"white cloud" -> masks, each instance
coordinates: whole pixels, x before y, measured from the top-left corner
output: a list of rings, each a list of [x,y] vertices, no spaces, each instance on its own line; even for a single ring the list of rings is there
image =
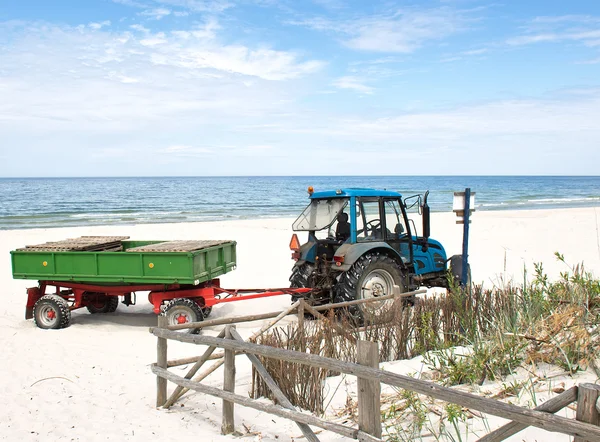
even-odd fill
[[[140,8],[144,8],[148,6],[140,2],[138,2],[134,0],[112,0],[113,3],[120,4],[126,6]]]
[[[402,9],[386,15],[380,15],[345,21],[336,21],[320,18],[288,22],[291,24],[304,26],[321,31],[330,31],[341,35],[343,44],[353,49],[376,52],[409,53],[413,52],[428,42],[437,41],[466,30],[471,20],[466,12],[444,7],[435,9]]]
[[[317,70],[323,64],[315,60],[305,60],[295,53],[265,48],[223,44],[219,41],[216,22],[210,21],[203,26],[171,33],[155,33],[144,27],[135,25],[128,31],[93,30],[86,27],[57,26],[41,23],[0,24],[0,35],[10,35],[11,45],[0,45],[0,126],[3,136],[31,127],[39,134],[49,131],[65,131],[65,137],[74,137],[82,131],[100,130],[104,135],[131,130],[144,132],[144,128],[160,126],[175,128],[183,126],[196,128],[206,125],[234,125],[241,119],[248,123],[271,113],[282,115],[295,95],[283,85],[273,84],[297,78]]]
[[[210,149],[201,147],[195,147],[188,145],[173,145],[166,148],[163,153],[176,156],[183,157],[188,157],[203,156],[214,152]]]
[[[140,32],[149,33],[150,31],[151,30],[142,25],[138,24],[135,24],[130,26],[131,29]]]
[[[583,15],[566,15],[562,16],[547,16],[537,17],[533,19],[524,26],[524,34],[508,39],[506,43],[512,46],[520,46],[541,43],[564,42],[568,41],[579,42],[587,46],[595,47],[600,39],[600,17],[587,16]]]
[[[348,89],[356,91],[365,94],[372,94],[375,89],[371,87],[364,84],[364,80],[356,77],[350,76],[345,76],[337,79],[333,82],[334,86],[341,89]]]
[[[235,6],[233,2],[226,0],[159,0],[159,3],[183,8],[193,12],[202,12],[217,13],[222,12]]]
[[[159,20],[166,16],[170,15],[172,11],[168,9],[164,8],[156,8],[152,9],[146,10],[140,13],[140,15],[145,16],[151,18],[155,20]]]
[[[111,22],[108,20],[101,22],[93,22],[88,24],[88,27],[95,30],[99,30],[103,28],[103,27],[107,27],[111,25]]]

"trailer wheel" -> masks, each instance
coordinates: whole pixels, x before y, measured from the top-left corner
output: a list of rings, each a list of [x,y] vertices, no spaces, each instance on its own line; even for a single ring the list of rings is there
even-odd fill
[[[43,295],[35,304],[33,308],[33,317],[35,325],[42,329],[59,329],[68,327],[70,325],[71,317],[71,313],[67,301],[58,295]]]
[[[118,296],[111,296],[99,293],[93,293],[87,292],[84,294],[87,310],[92,314],[107,313],[111,313],[116,311],[118,307],[119,301]]]
[[[387,255],[379,253],[367,253],[357,260],[347,272],[343,273],[335,287],[334,302],[337,303],[388,295],[393,293],[395,285],[399,286],[402,293],[406,291],[405,279],[397,263]],[[351,306],[343,310],[348,312],[350,318],[359,324],[366,322],[377,322],[389,320],[393,314],[392,308],[394,300],[385,300],[387,301],[376,302],[355,306]]]
[[[211,313],[212,311],[212,307],[201,307],[201,311],[203,316],[203,318],[207,318]]]
[[[202,308],[192,299],[188,298],[177,298],[170,301],[165,307],[161,314],[161,315],[166,317],[168,325],[178,325],[193,322],[198,322],[203,320],[204,316],[202,312]],[[199,329],[184,329],[183,331],[191,334],[195,334],[199,332]]]

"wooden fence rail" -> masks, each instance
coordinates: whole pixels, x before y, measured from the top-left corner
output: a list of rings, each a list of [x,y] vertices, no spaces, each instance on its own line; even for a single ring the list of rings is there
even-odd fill
[[[499,442],[532,425],[545,430],[575,436],[575,442],[600,441],[600,397],[600,385],[586,384],[574,387],[551,399],[533,410],[459,391],[430,382],[380,370],[378,366],[378,348],[376,342],[358,341],[357,364],[306,353],[261,345],[243,341],[233,326],[229,325],[216,337],[188,334],[175,331],[184,328],[179,326],[166,327],[163,317],[159,317],[159,327],[149,329],[157,338],[157,363],[152,365],[152,372],[157,375],[157,406],[170,407],[189,389],[221,398],[223,402],[223,418],[222,431],[225,435],[234,431],[234,404],[246,406],[295,421],[308,441],[315,442],[319,440],[308,425],[325,429],[347,437],[364,441],[381,441],[380,383],[384,383],[509,420],[510,422],[482,438],[480,442]],[[359,429],[327,421],[296,410],[284,395],[256,356],[281,360],[357,376],[358,380]],[[278,405],[268,404],[235,394],[235,356],[244,353],[273,393]],[[209,346],[204,354],[197,358],[173,361],[167,359],[167,340]],[[275,318],[253,334],[251,338],[255,338],[295,309],[303,317],[304,310],[319,316],[319,311],[300,300],[284,311],[268,314],[268,318]],[[221,365],[225,365],[223,390],[199,383]],[[196,373],[211,356],[216,348],[221,348],[225,357],[195,378]],[[574,401],[578,403],[576,420],[553,415]],[[181,365],[184,361],[195,363],[184,378],[167,371],[169,366]],[[167,380],[178,386],[167,400]],[[214,320],[224,324],[234,323],[235,317],[225,320]]]

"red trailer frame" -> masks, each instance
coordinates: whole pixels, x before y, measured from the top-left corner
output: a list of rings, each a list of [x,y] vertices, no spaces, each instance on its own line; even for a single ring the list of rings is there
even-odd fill
[[[210,308],[215,305],[222,303],[284,295],[302,295],[315,290],[310,288],[284,288],[262,289],[228,289],[220,288],[220,279],[214,279],[197,286],[173,284],[172,285],[156,284],[124,285],[100,285],[61,281],[39,281],[39,286],[27,289],[26,319],[32,319],[35,303],[45,294],[48,287],[55,287],[54,293],[70,303],[69,310],[74,310],[85,307],[94,303],[94,297],[117,296],[129,296],[140,291],[149,291],[148,300],[154,307],[153,311],[157,314],[161,314],[161,306],[167,301],[179,298],[193,299],[201,308]]]

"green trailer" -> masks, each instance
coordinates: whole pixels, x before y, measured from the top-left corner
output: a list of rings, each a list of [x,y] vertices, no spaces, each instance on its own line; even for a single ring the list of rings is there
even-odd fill
[[[169,284],[197,285],[214,279],[236,268],[236,243],[232,241],[129,241],[127,237],[82,237],[87,243],[80,238],[26,247],[11,252],[13,278],[20,279],[63,281],[97,284]]]
[[[30,246],[11,251],[12,272],[14,278],[38,280],[38,287],[27,288],[28,298],[26,309],[26,319],[33,319],[38,327],[48,329],[64,328],[70,324],[72,310],[85,307],[92,313],[109,313],[116,311],[121,297],[125,305],[135,304],[136,292],[149,291],[148,299],[154,306],[155,313],[164,313],[171,324],[199,321],[209,314],[212,306],[222,301],[218,277],[236,269],[236,241],[133,241],[126,237],[86,236]]]

